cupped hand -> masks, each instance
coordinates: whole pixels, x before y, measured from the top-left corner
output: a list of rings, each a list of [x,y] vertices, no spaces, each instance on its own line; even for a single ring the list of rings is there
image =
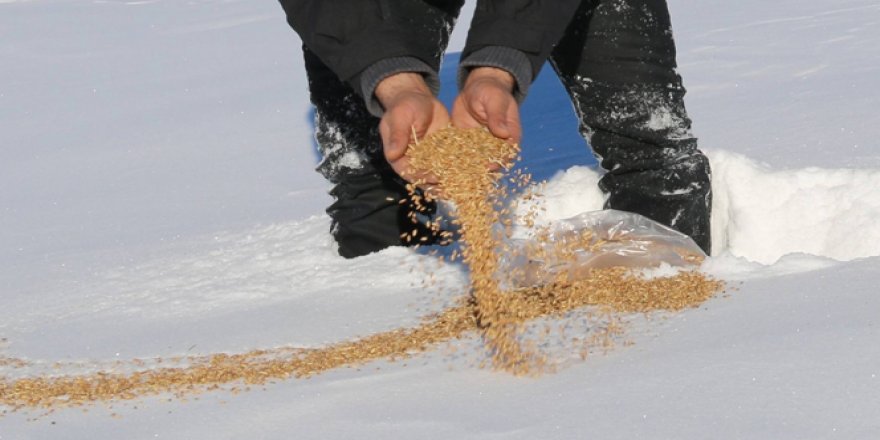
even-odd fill
[[[379,82],[375,93],[385,111],[379,126],[386,159],[397,174],[409,181],[419,181],[429,184],[435,184],[437,179],[430,175],[417,173],[410,168],[408,159],[405,154],[409,145],[417,139],[421,139],[436,131],[447,127],[450,123],[450,116],[441,102],[434,97],[420,74],[406,72],[392,75]]]
[[[470,71],[460,93],[454,102],[452,110],[452,122],[454,126],[461,128],[487,127],[494,136],[518,144],[522,136],[522,132],[519,114],[519,107],[512,93],[515,86],[515,81],[512,75],[504,70],[492,67],[478,67]]]

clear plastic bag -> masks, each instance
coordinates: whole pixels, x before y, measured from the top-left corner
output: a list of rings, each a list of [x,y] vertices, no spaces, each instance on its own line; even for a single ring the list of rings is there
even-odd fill
[[[510,239],[501,259],[499,277],[506,287],[531,287],[546,284],[563,278],[572,281],[586,277],[591,269],[618,267],[637,269],[655,268],[665,264],[675,267],[697,266],[707,257],[698,245],[688,236],[638,214],[614,210],[604,210],[583,213],[565,220],[555,221],[546,229],[527,239]]]

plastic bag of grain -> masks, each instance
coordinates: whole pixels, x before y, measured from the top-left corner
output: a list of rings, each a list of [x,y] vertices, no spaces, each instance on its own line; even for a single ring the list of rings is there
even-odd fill
[[[622,267],[637,269],[655,268],[662,266],[683,267],[699,265],[707,256],[690,237],[638,214],[614,210],[603,210],[583,213],[567,219],[552,222],[547,228],[525,239],[519,238],[510,239],[506,244],[500,264],[499,278],[506,287],[530,287],[542,285],[555,281],[575,281],[588,276],[591,269]]]

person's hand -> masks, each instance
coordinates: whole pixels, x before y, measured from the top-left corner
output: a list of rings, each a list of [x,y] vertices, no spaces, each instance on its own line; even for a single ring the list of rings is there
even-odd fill
[[[454,126],[461,128],[487,127],[494,136],[507,140],[512,143],[519,143],[522,135],[518,105],[512,93],[515,86],[515,81],[512,75],[505,70],[492,67],[478,67],[469,72],[463,88],[454,102],[452,112],[452,122]]]
[[[409,167],[408,159],[405,155],[408,145],[414,141],[413,134],[420,140],[432,133],[449,125],[450,119],[448,112],[441,102],[435,98],[425,83],[421,74],[406,72],[392,75],[382,80],[374,92],[385,111],[380,123],[379,128],[383,143],[385,156],[394,171],[409,181],[422,180],[426,183],[436,183],[436,179],[429,175],[415,174]]]

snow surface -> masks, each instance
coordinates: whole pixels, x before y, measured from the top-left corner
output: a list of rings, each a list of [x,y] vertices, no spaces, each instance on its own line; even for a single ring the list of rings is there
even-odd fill
[[[291,380],[242,394],[214,393],[186,403],[153,398],[108,409],[62,410],[30,422],[32,414],[14,413],[0,418],[0,439],[280,438],[880,438],[880,350],[877,317],[880,306],[880,135],[880,4],[873,0],[773,1],[670,0],[690,113],[713,166],[715,255],[703,267],[738,289],[694,309],[671,315],[632,318],[627,337],[635,342],[537,379],[519,379],[473,367],[474,355],[450,355],[443,349],[400,363],[374,362],[359,371],[344,369],[307,380]],[[422,285],[426,265],[447,286],[465,285],[460,267],[437,267],[430,257],[404,249],[392,249],[352,261],[337,257],[328,234],[326,183],[313,170],[317,163],[299,43],[275,2],[2,0],[0,4],[0,325],[0,355],[40,361],[95,361],[240,351],[285,345],[314,346],[411,324],[451,299]],[[571,107],[549,68],[543,71],[523,108],[525,163],[539,177],[552,179],[544,191],[547,220],[601,207],[595,162],[578,135]],[[455,53],[443,67],[444,99],[452,99]],[[458,29],[451,50],[461,49],[464,35]],[[479,346],[474,338],[455,343],[463,348]]]

